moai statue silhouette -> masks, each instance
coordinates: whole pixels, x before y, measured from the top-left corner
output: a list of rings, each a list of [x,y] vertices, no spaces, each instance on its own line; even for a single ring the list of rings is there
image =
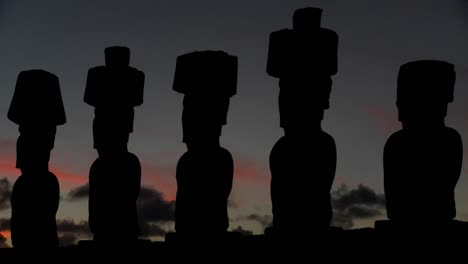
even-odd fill
[[[14,185],[11,200],[11,235],[13,246],[17,248],[42,248],[58,247],[58,242],[56,219],[56,213],[58,209],[60,197],[60,191],[58,179],[49,169],[48,165],[50,153],[54,146],[56,126],[66,124],[65,112],[61,95],[58,76],[43,70],[30,70],[21,72],[18,77],[13,97],[8,114],[8,118],[19,126],[20,135],[17,141],[17,162],[16,167],[21,170],[21,174]]]
[[[89,202],[89,225],[96,242],[119,243],[123,240],[130,242],[135,241],[140,233],[139,229],[136,202],[140,191],[141,179],[141,167],[137,156],[129,152],[127,146],[129,135],[133,131],[134,107],[141,105],[143,101],[144,80],[145,76],[143,72],[129,66],[130,58],[130,50],[126,47],[116,47],[105,48],[105,66],[97,66],[89,70],[85,92],[84,101],[95,108],[95,116],[93,124],[94,147],[97,151],[99,156],[91,166],[89,178],[90,193]]]
[[[236,93],[237,81],[237,70],[238,58],[221,51],[198,51],[179,56],[177,60],[173,89],[177,92],[184,94],[182,119],[183,131],[183,141],[187,147],[187,151],[178,161],[176,174],[177,182],[177,190],[175,214],[175,227],[177,234],[185,238],[192,238],[197,239],[205,237],[222,236],[226,233],[229,225],[227,206],[233,180],[233,160],[229,151],[220,146],[219,138],[221,134],[222,126],[226,124],[230,98]]]
[[[285,29],[271,33],[270,38],[267,67],[267,72],[270,76],[279,78],[280,91],[279,96],[280,125],[284,130],[285,135],[274,145],[270,155],[271,183],[271,194],[273,214],[273,226],[265,231],[277,235],[292,235],[306,232],[315,233],[328,230],[332,215],[330,192],[334,178],[336,165],[336,149],[334,138],[322,130],[321,125],[325,109],[329,109],[329,100],[332,84],[331,76],[337,74],[337,58],[338,36],[334,31],[320,27],[322,9],[309,7],[295,11],[293,18],[293,29]]]
[[[402,129],[392,134],[386,143],[384,151],[384,182],[387,211],[387,215],[393,224],[414,228],[424,226],[435,227],[449,223],[456,217],[454,190],[460,176],[463,156],[462,140],[457,131],[445,125],[448,103],[452,102],[454,98],[455,71],[453,65],[444,61],[426,60],[410,62],[401,66],[398,77],[397,102],[399,120],[402,125]]]

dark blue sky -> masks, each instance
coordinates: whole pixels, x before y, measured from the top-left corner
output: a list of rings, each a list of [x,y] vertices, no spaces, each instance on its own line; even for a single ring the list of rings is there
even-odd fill
[[[306,6],[317,6],[324,9],[322,25],[336,31],[340,35],[339,52],[339,72],[334,78],[330,109],[325,114],[324,129],[334,136],[338,150],[338,159],[336,187],[344,183],[352,187],[362,182],[379,192],[383,191],[382,158],[383,146],[389,135],[399,127],[395,105],[396,79],[399,66],[408,61],[422,59],[438,59],[450,61],[456,65],[457,77],[455,102],[449,106],[448,124],[458,130],[464,139],[468,138],[467,108],[468,92],[468,35],[467,2],[458,0],[396,0],[392,1],[354,0],[301,1],[297,0],[245,0],[157,1],[143,0],[67,1],[59,0],[25,1],[21,0],[9,1],[1,0],[0,5],[0,94],[0,175],[13,180],[20,174],[8,168],[15,160],[14,143],[18,135],[17,127],[5,118],[19,71],[35,68],[43,68],[59,76],[68,119],[66,126],[59,127],[51,164],[60,178],[63,192],[86,182],[89,166],[97,156],[92,147],[91,124],[94,110],[82,102],[87,70],[93,66],[103,64],[103,48],[113,45],[126,45],[132,49],[131,65],[147,73],[144,105],[136,109],[135,130],[130,139],[130,148],[143,162],[144,183],[162,191],[169,199],[175,196],[175,163],[185,149],[182,139],[181,122],[182,96],[171,90],[176,56],[190,51],[207,49],[224,50],[239,57],[239,71],[238,94],[232,99],[227,124],[223,129],[222,144],[233,152],[236,164],[236,176],[232,199],[242,206],[232,211],[233,215],[254,212],[270,214],[268,155],[273,145],[282,134],[279,124],[277,104],[278,89],[277,80],[268,76],[265,71],[269,32],[290,26],[294,10]],[[468,168],[465,164],[457,190],[457,200],[460,218],[468,218]],[[59,214],[63,217],[87,219],[86,204],[62,202]],[[0,217],[8,215],[9,211],[0,211]]]

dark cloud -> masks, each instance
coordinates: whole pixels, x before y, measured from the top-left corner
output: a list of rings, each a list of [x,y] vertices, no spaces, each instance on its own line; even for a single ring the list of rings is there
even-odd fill
[[[89,197],[89,184],[85,184],[85,185],[80,186],[71,190],[70,191],[67,196],[70,201],[75,201],[79,200],[86,199]]]
[[[75,222],[74,220],[70,219],[61,219],[57,220],[57,228],[58,232],[67,233],[71,232],[76,233],[85,234],[89,234],[90,231],[88,226],[88,222],[86,221]]]
[[[270,226],[272,223],[272,216],[270,215],[265,215],[253,214],[249,214],[251,215],[242,216],[237,219],[239,220],[243,220],[254,221],[260,224],[262,227],[263,228]]]
[[[0,231],[5,231],[10,230],[10,219],[1,218],[0,221]]]
[[[59,245],[62,247],[69,246],[77,244],[79,240],[92,238],[92,234],[89,229],[87,221],[75,221],[71,219],[57,219],[57,231],[59,239]],[[155,223],[150,223],[146,222],[141,225],[142,237],[164,236],[169,231],[160,225]],[[0,219],[0,231],[10,231],[10,219]],[[2,239],[0,236],[0,248],[2,245]]]
[[[164,237],[166,233],[170,232],[169,231],[165,229],[160,225],[156,223],[151,223],[145,222],[147,223],[140,224],[141,236],[144,237],[154,237],[152,236],[160,237]]]
[[[330,224],[332,226],[340,227],[346,229],[350,229],[354,226],[354,222],[352,218],[350,216],[338,211],[334,210],[333,215],[333,217]]]
[[[163,194],[157,190],[152,188],[143,186],[140,191],[139,197],[137,202],[137,206],[140,219],[142,219],[143,223],[148,222],[169,222],[174,220],[174,214],[175,202],[165,200]],[[67,196],[69,200],[74,201],[83,199],[87,199],[89,196],[89,183],[71,190]]]
[[[59,242],[60,246],[68,246],[76,244],[80,239],[88,239],[92,236],[89,229],[87,221],[83,221],[77,222],[71,219],[58,219],[57,222],[57,230],[59,238]]]
[[[7,239],[1,234],[0,235],[0,248],[10,248],[10,247],[6,242]]]
[[[370,205],[385,206],[385,199],[383,194],[377,194],[375,191],[368,187],[360,184],[356,189],[349,190],[347,186],[343,185],[332,194],[333,200],[333,204],[334,208],[341,210],[348,208],[354,205]]]
[[[59,234],[59,245],[62,247],[70,246],[75,245],[78,243],[79,239],[74,233],[61,233],[63,234]]]
[[[348,214],[354,218],[370,218],[378,216],[380,216],[382,213],[379,209],[362,207],[358,206],[353,206],[349,208],[348,209]]]
[[[140,191],[139,197],[137,201],[137,207],[141,231],[143,237],[163,236],[169,231],[164,228],[164,223],[170,223],[174,221],[174,214],[175,202],[165,200],[162,193],[152,188],[143,186]],[[89,234],[87,222],[76,223],[71,220],[61,220],[59,227],[59,231],[67,233],[61,238],[66,245],[76,240],[76,234]],[[89,184],[87,184],[73,189],[68,193],[67,198],[71,201],[77,201],[83,199],[87,199],[89,196]]]
[[[352,228],[354,225],[354,219],[367,219],[380,216],[385,212],[385,198],[383,194],[378,194],[371,188],[360,184],[356,189],[350,189],[345,185],[343,185],[332,193],[333,214],[332,225],[339,226],[348,229]]]
[[[242,234],[240,235],[246,236],[253,235],[253,232],[249,230],[247,230],[243,228],[240,226],[236,227],[238,228],[232,229],[232,232],[238,232]]]
[[[142,187],[140,191],[139,200],[138,198],[137,205],[139,217],[143,222],[167,222],[174,221],[174,216],[175,202],[165,200],[161,192],[151,188],[146,187]]]
[[[77,243],[79,239],[87,239],[91,237],[91,234],[88,227],[88,223],[85,221],[76,222],[76,221],[69,219],[57,219],[57,231],[59,238],[59,242],[60,246],[69,246]],[[0,221],[0,231],[10,231],[10,219],[1,218]],[[2,244],[0,237],[0,248]]]
[[[3,210],[10,208],[10,201],[11,197],[12,185],[8,179],[7,178],[4,178],[0,179],[0,211]]]

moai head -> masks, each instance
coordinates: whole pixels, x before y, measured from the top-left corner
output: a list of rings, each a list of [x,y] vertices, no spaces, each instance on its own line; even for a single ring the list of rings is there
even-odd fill
[[[143,101],[144,86],[145,76],[143,72],[129,66],[130,58],[130,49],[126,47],[114,46],[105,49],[105,66],[96,66],[88,70],[87,80],[84,98],[84,102],[94,107],[115,108],[130,108],[141,105]]]
[[[320,124],[323,119],[325,110],[329,108],[329,101],[332,84],[331,77],[325,76],[320,78],[304,79],[292,79],[280,80],[279,106],[280,118],[280,125],[283,129],[297,133],[308,133],[310,129],[314,129],[320,126]]]
[[[307,7],[295,11],[293,19],[293,29],[285,29],[271,32],[269,46],[267,68],[267,72],[270,76],[279,78],[280,93],[279,97],[280,119],[280,126],[292,133],[308,133],[307,128],[319,128],[325,109],[329,109],[329,100],[332,83],[331,76],[337,74],[338,35],[332,30],[321,28],[320,24],[322,11],[320,8]]]
[[[130,58],[130,50],[128,47],[118,46],[112,46],[114,47],[109,47],[105,49],[105,63],[107,67],[127,67],[129,66]]]
[[[302,31],[308,31],[315,30],[319,29],[321,25],[321,21],[322,9],[318,8],[310,7],[306,7],[308,8],[299,9],[294,12],[293,19],[293,30]]]
[[[48,170],[48,164],[50,157],[50,153],[54,146],[56,130],[55,126],[43,128],[39,130],[31,130],[31,127],[24,127],[20,126],[20,135],[17,141],[17,154],[16,167],[20,169],[24,174],[30,171],[35,172],[44,171]]]
[[[322,9],[309,7],[295,11],[293,19],[293,29],[285,29],[273,32],[270,35],[267,66],[267,72],[270,76],[281,79],[286,78],[297,78],[301,76],[307,76],[326,75],[331,76],[337,74],[337,68],[338,36],[334,31],[320,27]]]
[[[120,156],[128,152],[127,146],[130,132],[129,132],[127,127],[120,124],[116,121],[109,118],[105,118],[100,119],[96,118],[93,123],[93,129],[94,147],[97,151],[100,157],[111,157]]]
[[[14,94],[9,108],[8,117],[11,121],[21,126],[30,126],[36,129],[40,129],[44,127],[61,125],[66,123],[66,119],[65,112],[60,89],[59,80],[54,74],[43,70],[30,70],[21,72],[18,76]]]
[[[209,98],[192,95],[185,95],[183,102],[182,122],[183,128],[183,142],[187,144],[196,145],[214,143],[218,142],[220,135],[221,137],[222,126],[227,123],[227,116],[229,105],[229,98]]]
[[[238,58],[221,51],[199,51],[182,55],[177,58],[175,77],[173,87],[174,90],[185,95],[183,104],[184,108],[182,116],[183,128],[183,141],[187,144],[204,144],[213,141],[217,141],[221,133],[221,127],[226,123],[229,104],[229,98],[235,94],[237,89],[237,70]]]
[[[443,61],[425,60],[406,63],[401,66],[398,77],[397,96],[397,100],[396,104],[399,112],[399,119],[402,123],[404,127],[428,127],[439,124],[443,124],[447,111],[448,103],[452,102],[454,97],[454,87],[456,76],[454,69],[454,65]]]

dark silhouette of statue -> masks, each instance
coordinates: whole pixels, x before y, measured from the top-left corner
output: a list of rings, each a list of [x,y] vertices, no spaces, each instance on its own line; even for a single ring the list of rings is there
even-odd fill
[[[182,119],[183,131],[183,141],[187,147],[187,151],[178,161],[176,174],[177,182],[177,190],[175,214],[175,230],[180,237],[199,239],[203,237],[224,236],[229,226],[227,204],[233,181],[233,160],[230,152],[220,146],[219,138],[221,134],[222,126],[226,124],[230,98],[236,93],[238,58],[221,51],[200,51],[178,56],[173,89],[178,92],[184,94]]]
[[[384,156],[384,182],[386,201],[387,215],[393,224],[400,226],[429,226],[434,227],[449,224],[456,215],[454,190],[460,175],[463,156],[462,140],[457,131],[445,125],[448,103],[452,102],[454,95],[455,73],[453,64],[441,61],[426,60],[410,62],[401,66],[398,77],[397,104],[399,120],[402,124],[402,129],[392,134],[385,145]]]
[[[136,156],[128,151],[127,146],[129,135],[133,131],[134,107],[143,104],[144,73],[134,68],[129,66],[130,51],[127,47],[115,47],[105,48],[105,66],[99,66],[89,69],[84,100],[87,104],[95,107],[95,116],[93,124],[94,147],[97,151],[99,156],[91,166],[89,180],[90,189],[89,206],[89,225],[96,242],[118,243],[123,240],[128,242],[135,241],[140,233],[136,205],[141,183],[141,169],[139,160]]]
[[[285,29],[271,33],[270,39],[267,68],[267,72],[270,76],[279,78],[280,91],[279,96],[280,125],[284,130],[284,135],[274,146],[270,154],[271,184],[271,194],[273,214],[273,226],[265,232],[281,235],[290,235],[307,232],[320,232],[328,229],[332,215],[330,192],[334,178],[336,165],[336,149],[334,138],[322,130],[321,125],[325,109],[329,109],[329,100],[332,84],[331,76],[337,74],[337,58],[338,36],[334,31],[320,27],[322,9],[309,7],[295,11],[293,19],[293,29]]]
[[[11,235],[13,246],[17,248],[25,248],[40,247],[49,248],[58,246],[58,241],[56,221],[56,213],[59,205],[60,195],[59,183],[55,175],[49,171],[48,165],[50,153],[54,146],[56,126],[65,124],[66,118],[57,76],[42,70],[30,70],[21,72],[18,77],[14,94],[8,113],[8,118],[19,126],[20,135],[17,141],[17,162],[16,167],[20,169],[22,174],[14,184],[11,200],[12,211],[11,220]]]

